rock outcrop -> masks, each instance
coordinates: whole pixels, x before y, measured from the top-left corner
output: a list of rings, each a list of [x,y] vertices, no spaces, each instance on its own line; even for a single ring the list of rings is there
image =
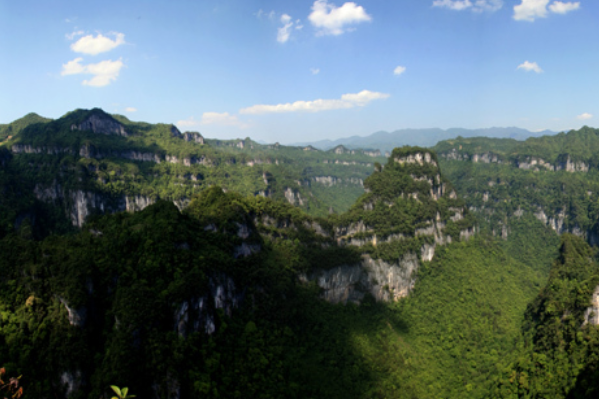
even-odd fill
[[[127,133],[123,125],[107,114],[102,115],[96,114],[92,114],[79,124],[72,124],[70,128],[71,130],[90,131],[99,134],[114,134],[122,136],[127,136]]]
[[[232,314],[233,310],[239,307],[245,297],[245,288],[239,288],[231,278],[224,274],[218,274],[209,278],[208,287],[204,296],[183,302],[179,305],[174,314],[174,330],[182,337],[186,337],[189,333],[202,331],[210,335],[216,331],[216,309],[222,309],[224,313],[229,316]]]
[[[589,324],[594,326],[599,325],[599,286],[594,289],[591,299],[591,306],[589,306],[585,312],[584,317],[584,324]]]
[[[415,285],[415,273],[423,262],[429,262],[433,260],[437,246],[449,244],[456,240],[466,241],[476,233],[476,228],[469,218],[468,211],[449,184],[443,181],[434,153],[421,148],[402,148],[394,152],[384,169],[379,169],[364,182],[367,193],[360,199],[361,208],[355,208],[348,218],[334,227],[334,238],[339,246],[352,246],[365,249],[360,264],[337,266],[327,270],[321,269],[299,276],[306,281],[315,281],[323,290],[323,298],[334,303],[360,302],[368,292],[378,301],[394,301],[408,295]],[[392,227],[404,224],[405,220],[392,220],[403,213],[393,213],[394,207],[407,208],[423,214],[430,214],[430,208],[439,210],[427,220],[422,220],[411,229]],[[399,259],[376,259],[372,257],[380,245],[399,254]],[[329,185],[335,183],[331,177],[320,181]],[[451,224],[453,236],[447,231]],[[396,184],[396,189],[387,189]]]

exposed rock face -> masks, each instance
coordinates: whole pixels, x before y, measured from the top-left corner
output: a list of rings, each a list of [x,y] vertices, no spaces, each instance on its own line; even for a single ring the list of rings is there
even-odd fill
[[[423,153],[417,153],[408,155],[403,157],[399,157],[395,158],[395,161],[401,164],[406,163],[411,164],[416,163],[420,165],[424,165],[425,163],[435,165],[433,166],[438,166],[436,161],[434,160],[429,152]]]
[[[107,115],[103,116],[97,115],[91,115],[86,119],[78,125],[75,124],[71,125],[71,130],[92,131],[93,133],[106,134],[114,134],[123,136],[127,136],[127,133],[122,125],[111,117]]]
[[[561,209],[554,217],[548,217],[545,213],[543,209],[539,208],[537,212],[533,214],[536,218],[544,224],[550,227],[559,234],[566,232],[566,230],[564,227],[564,222],[566,214],[565,210]]]
[[[551,171],[558,171],[563,170],[569,172],[589,172],[589,163],[582,161],[572,161],[570,155],[564,155],[567,159],[560,161],[556,161],[555,165],[539,157],[531,156],[523,156],[513,160],[512,166],[525,170],[538,171],[544,170]],[[501,155],[494,154],[490,152],[470,155],[454,147],[453,149],[437,154],[441,157],[448,160],[470,161],[476,163],[505,163]]]
[[[65,190],[59,183],[55,182],[49,186],[44,186],[37,184],[34,189],[34,195],[40,201],[58,204],[62,203],[69,218],[72,222],[74,226],[81,227],[84,223],[87,217],[93,213],[110,213],[124,211],[130,211],[132,212],[141,210],[155,202],[155,200],[148,197],[139,195],[129,196],[124,195],[115,197],[105,194],[79,190]]]
[[[24,153],[29,154],[46,154],[55,155],[64,154],[68,154],[72,153],[71,149],[67,148],[51,147],[34,147],[30,145],[26,144],[16,144],[11,147],[12,153],[16,154],[20,154]]]
[[[526,170],[541,170],[538,168],[543,168],[552,171],[556,170],[554,166],[540,158],[531,157],[524,160],[520,160],[516,161],[518,168]]]
[[[317,270],[309,276],[303,275],[299,277],[303,280],[314,280],[323,290],[322,298],[333,303],[360,303],[367,291],[372,294],[377,301],[392,301],[407,296],[415,285],[414,272],[419,268],[418,257],[412,253],[407,253],[395,264],[391,264],[379,259],[372,259],[369,255],[364,255],[361,263],[357,265],[341,266],[326,270]]]
[[[373,167],[372,163],[368,163],[353,161],[344,161],[337,159],[335,160],[323,160],[322,163],[327,164],[334,164],[350,166],[357,165],[369,167]]]
[[[121,153],[121,157],[132,160],[138,161],[151,162],[160,163],[161,161],[160,157],[158,154],[150,153],[144,153],[137,151],[135,151],[131,150],[133,151],[123,152]]]
[[[62,297],[58,297],[59,300],[67,310],[68,316],[69,324],[73,326],[80,327],[85,323],[86,313],[87,313],[85,308],[75,309],[69,306],[68,302]]]
[[[381,157],[381,151],[379,150],[365,150],[364,149],[363,154],[366,155],[373,157]]]
[[[564,170],[568,172],[588,172],[589,168],[588,164],[581,161],[573,162],[568,154],[566,161],[559,162],[555,167],[555,170]]]
[[[245,289],[238,288],[233,280],[228,276],[224,274],[219,274],[209,278],[207,294],[202,297],[183,302],[174,313],[174,328],[180,336],[185,337],[190,333],[202,331],[208,334],[214,333],[217,327],[215,323],[216,318],[215,313],[216,309],[222,309],[226,315],[230,316],[233,310],[239,307],[245,297]]]
[[[339,145],[332,149],[332,151],[333,153],[338,154],[354,154],[355,152],[354,150],[350,150],[346,148],[346,147],[342,145]]]
[[[70,372],[71,371],[66,371],[61,374],[60,379],[61,384],[66,388],[66,397],[69,398],[75,393],[79,392],[80,388],[82,384],[82,376],[80,371]]]
[[[284,195],[288,202],[293,205],[298,205],[303,206],[304,202],[299,192],[294,191],[291,187],[286,187]]]
[[[334,228],[334,237],[339,245],[363,246],[368,245],[365,252],[378,245],[392,244],[397,241],[409,241],[420,246],[419,250],[404,252],[396,262],[388,262],[382,259],[373,259],[365,254],[359,265],[346,265],[325,270],[319,270],[302,278],[308,280],[315,280],[324,290],[324,298],[332,302],[360,302],[365,293],[370,293],[379,301],[393,301],[408,295],[415,283],[413,275],[422,262],[429,262],[433,260],[437,246],[449,244],[454,240],[466,241],[476,233],[476,229],[466,218],[467,209],[458,202],[440,203],[440,211],[429,220],[422,220],[413,231],[389,231],[382,235],[377,233],[376,226],[369,226],[363,221],[369,218],[365,215],[344,225],[339,225]],[[406,186],[418,192],[403,192],[394,194],[403,199],[396,201],[376,192],[368,193],[363,202],[363,212],[382,211],[386,207],[401,206],[408,199],[417,208],[426,197],[437,201],[442,197],[449,201],[457,199],[457,194],[443,182],[434,154],[420,150],[408,152],[395,152],[394,159],[386,169],[374,172],[384,174],[392,167],[396,169],[395,173],[405,171],[418,184],[414,187]],[[461,226],[459,237],[453,237],[445,230],[449,224]],[[393,161],[401,165],[407,164],[424,166],[423,168],[413,167],[407,168],[393,164]],[[386,184],[391,184],[400,177],[389,177]],[[333,179],[322,179],[323,183],[333,184]]]
[[[363,179],[358,178],[354,177],[348,178],[338,178],[335,176],[316,176],[311,178],[312,181],[330,187],[339,184],[350,184],[363,186]]]
[[[497,163],[498,159],[497,155],[493,154],[486,152],[488,153],[478,154],[474,154],[472,157],[472,161],[475,163],[481,162],[482,163]]]
[[[100,197],[92,192],[85,192],[81,190],[77,190],[70,193],[70,198],[72,205],[70,209],[70,218],[74,225],[80,227],[83,225],[87,217],[91,214],[94,209],[98,209],[102,212],[104,212],[104,204]]]
[[[584,318],[585,318],[584,324],[599,325],[599,286],[595,288],[595,289],[592,295],[591,301],[591,305],[585,312]]]
[[[148,197],[139,195],[128,197],[130,196],[125,197],[126,204],[125,206],[126,210],[130,212],[134,212],[142,210],[148,206],[154,204],[155,200]]]
[[[185,132],[183,135],[184,140],[187,142],[194,142],[200,144],[204,144],[204,139],[202,135],[198,132]]]
[[[262,249],[259,245],[255,244],[249,244],[245,242],[244,242],[239,246],[237,246],[234,250],[234,257],[237,258],[242,257],[246,257],[258,252]]]

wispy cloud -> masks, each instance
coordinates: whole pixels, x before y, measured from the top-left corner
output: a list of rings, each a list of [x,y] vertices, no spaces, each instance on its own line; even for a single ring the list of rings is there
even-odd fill
[[[317,112],[330,110],[343,109],[365,106],[370,102],[379,99],[385,99],[389,97],[389,94],[374,92],[368,90],[364,90],[358,93],[351,93],[342,95],[340,99],[320,99],[309,101],[298,101],[291,103],[287,103],[271,105],[267,105],[261,104],[241,109],[239,114],[260,114],[277,113],[300,112]]]
[[[440,7],[447,8],[453,10],[459,11],[464,10],[470,10],[474,12],[493,12],[498,10],[502,8],[503,4],[503,0],[433,0],[433,7]]]
[[[272,10],[269,12],[265,12],[264,10],[260,9],[259,11],[254,14],[258,19],[263,19],[261,18],[265,17],[271,20],[274,20],[276,14],[274,10]]]
[[[124,34],[120,33],[114,33],[114,40],[100,34],[94,37],[93,35],[88,35],[81,38],[71,45],[71,48],[74,52],[91,55],[95,55],[109,51],[125,43]]]
[[[582,114],[577,116],[577,119],[582,120],[587,120],[593,118],[593,115],[589,113],[584,113]]]
[[[580,2],[568,2],[554,1],[549,7],[550,11],[554,13],[561,14],[565,14],[571,11],[577,10],[580,6]]]
[[[137,109],[133,107],[126,107],[125,110],[125,112],[132,113],[137,111]]]
[[[290,36],[291,31],[294,24],[291,17],[287,14],[283,14],[280,19],[280,22],[284,25],[278,29],[277,37],[277,41],[281,43],[284,43],[288,41]]]
[[[82,30],[77,30],[65,35],[65,37],[69,40],[73,40],[75,37],[83,35],[85,32]]]
[[[340,35],[348,30],[348,26],[364,22],[372,21],[372,17],[366,13],[365,9],[353,2],[346,2],[340,8],[324,0],[316,0],[313,4],[311,13],[308,18],[311,23],[317,30],[317,35]]]
[[[320,69],[318,68],[310,68],[310,70],[313,75],[317,75],[320,71]]]
[[[394,75],[399,75],[403,74],[406,70],[406,67],[402,66],[398,66],[393,70]]]
[[[526,61],[525,62],[521,64],[516,68],[518,69],[522,69],[528,72],[532,71],[536,73],[542,73],[543,71],[536,62],[532,62]]]
[[[106,86],[117,79],[121,69],[124,65],[121,59],[115,61],[109,60],[102,61],[98,63],[85,65],[81,64],[84,59],[80,57],[63,64],[61,74],[63,76],[79,74],[86,74],[93,75],[91,79],[82,81],[82,84],[87,86],[100,87]]]
[[[580,2],[569,2],[555,1],[547,8],[550,0],[521,0],[521,4],[513,6],[514,12],[513,19],[519,21],[527,21],[532,22],[539,18],[545,18],[550,11],[557,14],[565,14],[571,11],[577,10],[580,6]]]

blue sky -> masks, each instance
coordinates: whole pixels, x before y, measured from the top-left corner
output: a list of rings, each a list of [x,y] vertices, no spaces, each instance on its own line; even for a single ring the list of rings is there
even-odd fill
[[[32,111],[54,119],[73,109],[98,107],[139,121],[175,123],[183,130],[195,130],[210,138],[245,138],[284,143],[345,137],[401,128],[518,126],[532,130],[550,129],[558,131],[594,125],[599,116],[599,2],[590,0],[568,1],[542,0],[361,0],[346,2],[336,0],[280,1],[223,0],[137,1],[62,1],[0,0],[0,123],[7,123]]]

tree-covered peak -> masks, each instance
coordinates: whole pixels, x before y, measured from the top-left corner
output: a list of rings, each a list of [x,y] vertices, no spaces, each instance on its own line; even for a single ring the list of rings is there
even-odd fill
[[[46,118],[39,115],[35,113],[29,113],[23,117],[16,120],[8,124],[4,125],[0,125],[0,141],[6,140],[10,137],[11,138],[19,133],[24,129],[29,126],[35,124],[44,124],[52,121],[52,119]]]

